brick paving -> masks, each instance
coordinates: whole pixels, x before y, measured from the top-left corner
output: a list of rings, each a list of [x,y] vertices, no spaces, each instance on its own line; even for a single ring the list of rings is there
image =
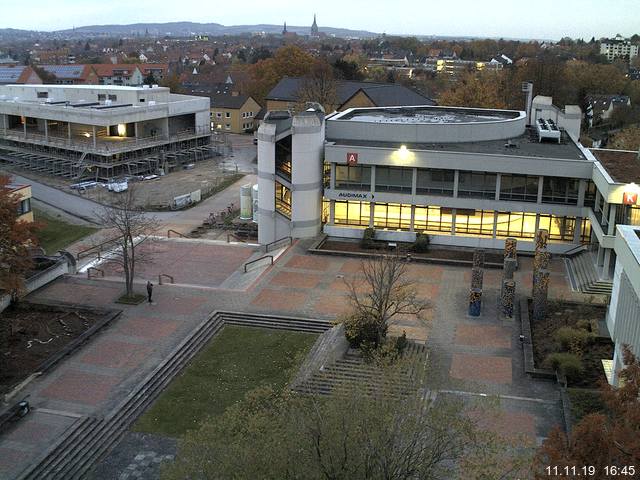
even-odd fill
[[[249,311],[333,319],[345,311],[348,304],[344,279],[354,278],[361,266],[360,260],[346,257],[311,255],[304,250],[311,242],[297,242],[273,266],[266,269],[255,283],[244,290],[227,290],[218,287],[232,275],[241,275],[242,263],[254,252],[245,246],[216,245],[189,241],[165,241],[158,244],[160,258],[150,270],[142,270],[136,289],[144,291],[144,276],[160,271],[176,275],[176,282],[186,285],[155,285],[153,304],[144,303],[136,306],[116,305],[112,302],[122,293],[122,283],[108,280],[88,280],[79,276],[60,279],[30,295],[30,301],[49,300],[120,308],[124,311],[116,321],[46,375],[35,380],[24,389],[35,407],[34,418],[41,418],[38,408],[56,409],[75,414],[104,416],[208,315],[215,310]],[[508,421],[500,424],[500,430],[519,432],[540,440],[552,426],[562,421],[558,403],[558,391],[554,383],[528,379],[523,372],[522,352],[517,338],[519,329],[514,320],[501,318],[496,312],[500,278],[498,271],[485,274],[482,315],[476,319],[467,315],[470,268],[411,263],[408,269],[419,296],[432,302],[425,321],[410,317],[396,318],[390,327],[390,333],[397,336],[406,331],[408,337],[425,342],[430,348],[433,388],[469,398],[482,394],[503,396],[499,406]],[[22,421],[10,432],[0,437],[0,478],[11,478],[28,464],[36,454],[49,446],[51,440],[38,433],[42,428]],[[554,258],[551,278],[553,295],[564,295],[568,290],[564,272]],[[518,294],[527,294],[531,259],[523,258],[516,276]],[[134,456],[125,456],[112,470],[114,479],[126,471]],[[60,436],[74,419],[58,416],[62,423],[51,427]],[[141,447],[134,455],[159,450]],[[167,272],[169,266],[176,271]]]

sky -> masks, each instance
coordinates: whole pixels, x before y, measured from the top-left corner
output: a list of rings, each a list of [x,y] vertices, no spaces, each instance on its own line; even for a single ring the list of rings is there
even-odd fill
[[[30,0],[23,3],[13,0],[0,0],[0,28],[11,28],[41,30],[55,30],[90,25],[183,21],[212,22],[228,25],[273,24],[310,25],[316,12],[319,27],[326,26],[365,30],[387,34],[472,36],[516,38],[559,39],[564,36],[589,39],[593,36],[597,38],[621,34],[627,36],[640,32],[640,0],[367,0],[324,0],[320,2],[308,2],[297,0],[244,0],[240,2],[217,2],[202,0],[74,0]]]

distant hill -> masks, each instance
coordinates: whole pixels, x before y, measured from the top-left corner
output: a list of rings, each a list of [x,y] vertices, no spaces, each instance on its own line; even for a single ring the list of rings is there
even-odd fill
[[[278,34],[282,32],[282,25],[261,24],[257,25],[245,25],[227,26],[216,23],[175,22],[167,23],[140,23],[125,25],[95,25],[76,27],[72,29],[59,30],[50,32],[42,32],[13,29],[0,29],[0,38],[31,38],[38,36],[43,38],[52,37],[64,37],[68,38],[98,36],[131,36],[148,34],[155,37],[169,36],[180,37],[191,36],[196,34],[216,36],[248,34],[262,32],[269,34]],[[361,30],[353,30],[341,28],[325,27],[320,27],[320,32],[338,37],[348,37],[369,38],[378,36],[377,33]],[[311,26],[293,26],[287,25],[287,30],[302,35],[309,35]]]

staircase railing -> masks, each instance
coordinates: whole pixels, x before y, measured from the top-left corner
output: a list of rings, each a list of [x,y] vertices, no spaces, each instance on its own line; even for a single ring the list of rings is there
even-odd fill
[[[171,233],[173,233],[177,235],[182,238],[188,238],[190,237],[180,232],[173,229],[168,229],[167,234],[167,238],[171,238]]]
[[[292,245],[293,240],[291,236],[287,236],[276,240],[265,245],[265,253],[268,253],[270,248],[271,247],[285,240],[289,241],[289,245]]]
[[[248,266],[257,262],[264,259],[269,258],[270,260],[270,265],[273,265],[274,261],[274,259],[273,255],[265,255],[263,256],[258,258],[254,260],[248,262],[244,264],[244,273],[247,273],[247,268]]]
[[[101,278],[105,276],[105,274],[104,270],[94,267],[89,267],[87,270],[87,278],[90,279],[92,278],[92,271],[93,271],[100,274]]]
[[[168,278],[171,284],[174,284],[174,277],[170,275],[161,273],[161,274],[158,275],[158,283],[159,285],[163,285],[163,278]]]
[[[581,244],[571,249],[564,253],[564,254],[566,257],[570,257],[575,254],[579,252],[581,250],[586,250],[586,249],[585,245]]]

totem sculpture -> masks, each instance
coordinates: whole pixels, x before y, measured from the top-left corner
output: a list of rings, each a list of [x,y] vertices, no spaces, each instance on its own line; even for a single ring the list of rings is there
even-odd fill
[[[480,249],[474,251],[473,260],[473,265],[471,279],[471,285],[469,297],[469,315],[474,316],[479,316],[481,311],[482,292],[483,284],[484,250]]]
[[[505,246],[503,268],[503,277],[501,286],[500,301],[503,314],[510,318],[513,314],[513,305],[515,294],[515,286],[514,273],[517,267],[517,239],[513,238],[507,238],[505,241]]]
[[[536,280],[536,284],[534,285],[533,300],[533,320],[538,321],[545,318],[547,310],[547,304],[549,280],[549,271],[544,269],[539,271]]]

